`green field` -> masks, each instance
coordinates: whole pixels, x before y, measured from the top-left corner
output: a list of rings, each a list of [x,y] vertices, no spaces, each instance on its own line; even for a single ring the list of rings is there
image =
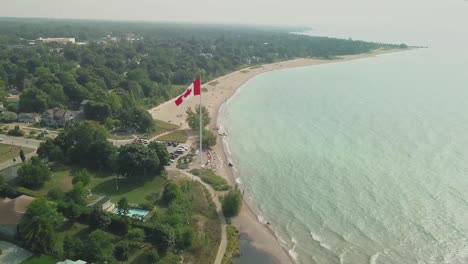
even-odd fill
[[[157,138],[158,141],[174,141],[180,143],[184,143],[187,141],[188,137],[188,136],[185,130],[177,130]]]
[[[19,154],[21,147],[25,153],[26,154],[30,153],[34,151],[34,149],[30,148],[15,146],[0,143],[0,163],[4,162],[8,160],[13,160],[11,159],[19,157]]]
[[[115,176],[109,176],[105,177],[93,177],[90,183],[86,188],[90,189],[93,194],[91,198],[96,198],[99,196],[106,195],[110,197],[113,202],[117,202],[121,197],[126,197],[129,203],[140,204],[147,202],[146,196],[153,194],[160,195],[162,192],[167,182],[167,179],[161,176],[157,176],[150,180],[144,181],[139,181],[132,179],[119,178],[118,183],[119,189],[117,189]]]
[[[146,139],[150,139],[158,135],[171,131],[173,131],[179,128],[179,126],[166,122],[159,120],[155,119],[154,122],[154,127],[153,131],[142,135],[139,137]]]
[[[193,169],[189,172],[196,176],[200,177],[202,181],[212,186],[214,190],[220,191],[224,191],[229,190],[230,187],[226,180],[215,173],[213,170],[209,169]]]
[[[51,179],[45,183],[43,187],[37,190],[32,190],[22,187],[17,188],[19,192],[32,196],[37,197],[42,196],[46,196],[49,191],[54,188],[58,188],[66,192],[70,191],[73,188],[72,183],[72,179],[73,179],[71,171],[68,169],[63,169],[52,172]]]
[[[21,264],[54,264],[58,262],[60,260],[58,260],[53,257],[45,255],[40,255],[42,256],[34,256],[20,263]]]

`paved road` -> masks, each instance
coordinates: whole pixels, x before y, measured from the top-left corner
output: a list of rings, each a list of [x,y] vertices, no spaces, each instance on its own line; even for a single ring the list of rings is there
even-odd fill
[[[18,155],[16,158],[16,162],[15,162],[11,159],[4,161],[6,162],[0,163],[0,170],[2,170],[10,167],[16,164],[17,164],[21,163],[21,159]],[[27,160],[28,160],[32,157],[36,155],[36,153],[35,151],[25,155]],[[15,177],[9,178],[7,176],[8,180],[14,179],[13,178]]]
[[[34,139],[30,139],[21,137],[16,137],[4,135],[0,135],[1,140],[0,143],[14,145],[18,146],[27,147],[35,149],[37,149],[42,141]]]
[[[189,179],[194,180],[202,184],[209,192],[216,207],[217,214],[221,222],[221,240],[216,257],[214,264],[221,264],[222,260],[224,256],[227,244],[226,221],[222,213],[222,209],[221,204],[218,198],[218,192],[214,190],[211,186],[202,181],[199,177],[194,176],[188,172],[177,169],[169,168],[167,169],[179,172],[183,175]]]

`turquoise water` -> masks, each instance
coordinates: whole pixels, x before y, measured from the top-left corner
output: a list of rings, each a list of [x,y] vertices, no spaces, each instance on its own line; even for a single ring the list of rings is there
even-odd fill
[[[289,249],[290,254],[301,263],[468,263],[468,55],[451,48],[433,47],[354,61],[271,72],[258,76],[250,81],[221,108],[221,124],[229,136],[225,138],[230,150],[241,185],[248,193],[261,218],[271,223],[278,237]]]
[[[127,214],[128,217],[132,217],[133,215],[137,215],[144,218],[149,212],[148,210],[140,209],[130,209],[128,213]],[[113,213],[118,214],[118,209],[115,209],[113,212]]]

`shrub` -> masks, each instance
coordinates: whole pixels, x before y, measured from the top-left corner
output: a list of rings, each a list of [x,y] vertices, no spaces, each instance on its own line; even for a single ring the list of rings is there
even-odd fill
[[[10,123],[14,122],[17,118],[17,114],[13,112],[5,111],[6,112],[0,113],[0,122],[6,123]]]
[[[236,216],[239,214],[242,203],[242,196],[239,190],[230,190],[227,195],[223,197],[222,204],[222,210],[225,217],[228,218]]]
[[[213,170],[209,169],[193,169],[189,172],[196,176],[201,177],[202,181],[212,186],[214,190],[220,191],[224,191],[229,190],[230,187],[226,180],[215,173]]]
[[[114,234],[121,236],[125,235],[128,233],[129,225],[125,218],[118,217],[115,215],[113,215],[112,214],[110,223],[108,227],[108,231]]]
[[[20,130],[19,126],[15,126],[15,127],[16,128],[9,130],[7,134],[11,136],[21,137],[25,135],[25,132],[22,130]]]
[[[76,172],[75,173],[73,177],[72,183],[75,184],[79,182],[82,182],[83,186],[85,186],[90,183],[91,177],[91,176],[89,172],[85,169],[81,169]]]
[[[37,188],[42,187],[45,182],[50,179],[51,173],[47,165],[41,162],[39,158],[35,157],[31,157],[31,162],[23,164],[18,170],[18,178],[21,185],[30,188]]]
[[[54,200],[60,200],[64,198],[65,194],[60,188],[56,187],[48,191],[47,196],[49,199]]]

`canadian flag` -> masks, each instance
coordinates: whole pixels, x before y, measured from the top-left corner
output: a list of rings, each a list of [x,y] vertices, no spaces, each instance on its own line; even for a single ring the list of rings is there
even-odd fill
[[[178,106],[180,105],[185,101],[193,97],[201,94],[201,83],[200,78],[197,78],[185,91],[182,95],[181,95],[175,100],[175,104]]]

